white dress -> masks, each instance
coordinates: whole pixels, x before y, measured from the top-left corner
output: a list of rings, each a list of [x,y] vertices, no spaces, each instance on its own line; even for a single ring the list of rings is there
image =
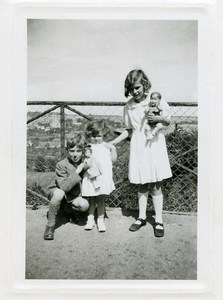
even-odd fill
[[[163,134],[160,130],[151,141],[147,141],[146,134],[145,135],[147,122],[145,112],[148,106],[149,99],[145,99],[139,103],[135,102],[134,99],[130,99],[127,103],[124,108],[124,120],[126,128],[133,128],[132,136],[130,144],[129,175],[129,179],[131,183],[138,184],[142,184],[156,182],[161,181],[172,176],[166,146],[166,142]],[[163,110],[161,116],[170,116],[170,110],[169,106],[166,101],[162,100]]]
[[[111,155],[110,149],[106,148],[105,143],[101,142],[103,143],[97,144],[91,144],[92,154],[93,159],[94,159],[100,163],[101,171],[101,175],[97,176],[97,182],[98,188],[95,188],[95,186],[89,174],[85,171],[82,182],[82,196],[88,196],[109,195],[115,188],[113,180],[112,166]]]

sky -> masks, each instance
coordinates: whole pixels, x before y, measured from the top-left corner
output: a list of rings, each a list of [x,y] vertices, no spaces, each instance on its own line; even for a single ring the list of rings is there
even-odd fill
[[[167,20],[43,20],[28,20],[27,29],[27,40],[28,101],[50,101],[125,101],[124,92],[124,83],[127,73],[133,69],[139,68],[145,71],[152,84],[151,92],[156,91],[160,92],[167,101],[197,101],[197,48],[198,42],[197,21]]]

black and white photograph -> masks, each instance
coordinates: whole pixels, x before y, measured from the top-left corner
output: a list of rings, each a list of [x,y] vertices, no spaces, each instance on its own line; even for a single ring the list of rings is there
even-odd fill
[[[0,121],[1,135],[1,167],[0,236],[1,240],[0,255],[0,298],[5,300],[16,299],[109,299],[154,299],[222,300],[223,291],[222,280],[222,161],[221,153],[222,145],[222,57],[223,1],[202,0],[152,1],[118,1],[73,0],[63,1],[3,0],[0,6],[0,29],[1,95],[2,105]]]
[[[25,279],[108,280],[197,280],[197,251],[198,181],[198,36],[199,24],[197,20],[165,19],[63,19],[29,18],[27,22],[27,123],[26,146],[26,231],[25,254]]]

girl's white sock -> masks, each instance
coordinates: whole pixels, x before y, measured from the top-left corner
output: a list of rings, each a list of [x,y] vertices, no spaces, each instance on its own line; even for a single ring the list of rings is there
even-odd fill
[[[138,192],[138,196],[139,208],[139,218],[146,219],[146,214],[147,204],[148,196],[148,192],[142,193]]]
[[[90,214],[89,216],[88,214],[88,221],[93,221],[94,219],[94,215]]]
[[[152,195],[152,199],[155,212],[155,221],[161,223],[163,223],[162,217],[163,207],[163,194],[159,194],[161,195]]]

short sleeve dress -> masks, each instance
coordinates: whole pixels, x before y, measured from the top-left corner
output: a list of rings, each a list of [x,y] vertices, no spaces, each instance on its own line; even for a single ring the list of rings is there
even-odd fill
[[[113,180],[112,163],[110,150],[106,147],[104,142],[101,143],[97,144],[91,144],[92,154],[93,159],[94,159],[100,163],[101,173],[97,178],[97,183],[99,187],[95,189],[95,186],[89,174],[85,171],[82,182],[82,196],[91,197],[89,196],[108,195],[115,189],[115,186]]]
[[[137,103],[132,97],[127,103],[124,108],[124,120],[126,128],[132,128],[132,135],[130,145],[129,174],[129,179],[131,183],[138,184],[142,184],[149,183],[158,182],[171,177],[172,175],[168,157],[165,138],[163,133],[160,130],[151,141],[147,140],[145,132],[146,132],[146,126],[147,122],[145,112],[147,109],[149,102],[147,98],[139,103]],[[170,116],[170,110],[169,106],[165,100],[162,100],[162,104],[163,110],[161,116]]]

